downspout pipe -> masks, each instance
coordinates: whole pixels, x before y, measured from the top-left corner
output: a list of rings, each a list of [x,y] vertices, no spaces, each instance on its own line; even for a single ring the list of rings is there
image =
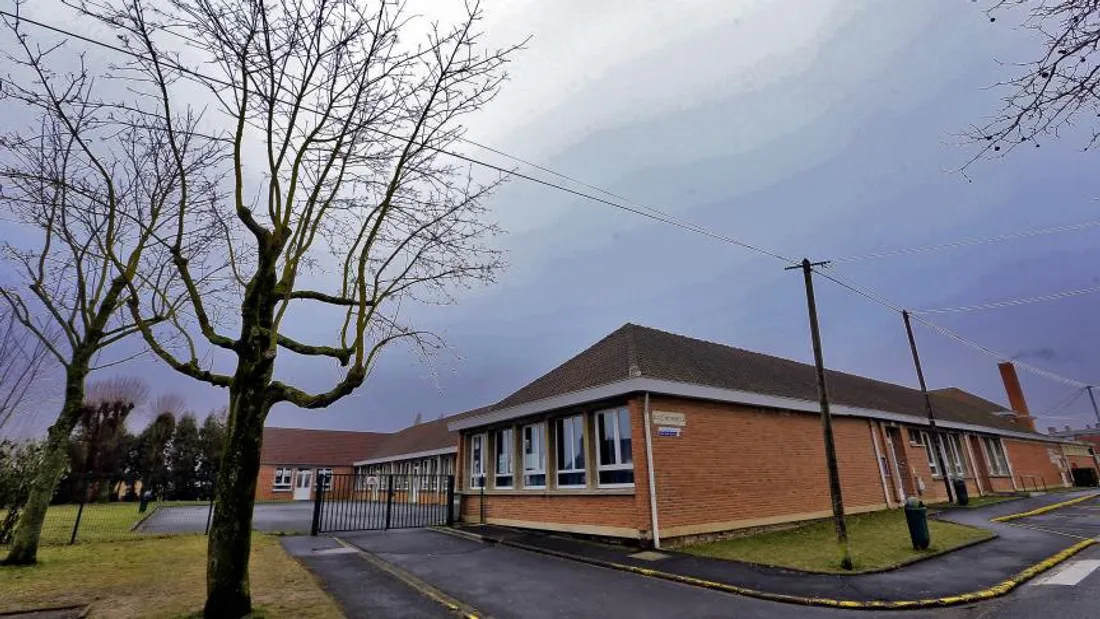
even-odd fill
[[[651,425],[650,395],[647,391],[644,395],[644,422],[648,484],[650,504],[652,537],[655,550],[661,548],[656,490],[653,457]]]

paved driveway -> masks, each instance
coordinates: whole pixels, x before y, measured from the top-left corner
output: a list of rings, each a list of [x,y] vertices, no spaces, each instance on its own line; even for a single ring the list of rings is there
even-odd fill
[[[308,533],[311,529],[314,501],[289,501],[276,503],[259,503],[255,505],[253,515],[253,529],[269,532],[291,532]],[[340,531],[384,528],[386,520],[386,507],[384,503],[373,502],[334,502],[325,504],[322,516],[322,531]],[[187,507],[159,507],[137,530],[147,533],[201,533],[205,531],[209,510],[209,506],[191,506]],[[442,505],[419,505],[394,503],[389,510],[390,527],[403,528],[444,524],[446,507]]]
[[[1024,518],[1012,521],[1013,524],[1041,529],[1084,538],[1100,538],[1100,497],[1078,504],[1058,509],[1041,515]]]

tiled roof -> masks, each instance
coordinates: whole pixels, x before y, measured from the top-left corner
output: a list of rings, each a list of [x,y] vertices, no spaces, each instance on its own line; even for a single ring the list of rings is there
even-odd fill
[[[347,466],[372,454],[388,434],[373,432],[342,431],[273,427],[264,427],[261,455],[261,464],[293,465]]]
[[[457,447],[459,433],[448,430],[448,423],[485,412],[489,408],[479,408],[473,410],[414,425],[386,437],[372,453],[360,457],[355,460],[398,459],[403,455],[443,449],[449,447]]]
[[[643,377],[811,401],[818,400],[815,369],[812,365],[628,323],[577,355],[489,408],[495,411],[559,395],[633,378]],[[917,389],[828,369],[826,381],[832,403],[924,417],[926,410],[922,394]],[[974,401],[951,394],[932,392],[933,405],[938,419],[1027,433],[1027,428],[992,413],[1004,409],[998,405],[973,395]]]

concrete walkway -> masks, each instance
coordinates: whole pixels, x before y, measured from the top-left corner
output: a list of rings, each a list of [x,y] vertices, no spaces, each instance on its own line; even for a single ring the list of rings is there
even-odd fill
[[[1080,542],[1081,538],[1010,524],[990,523],[989,518],[1026,511],[1088,494],[1084,492],[1053,494],[1013,501],[983,508],[948,510],[935,517],[996,531],[999,538],[885,572],[851,575],[810,574],[783,569],[662,551],[668,557],[654,561],[631,556],[638,551],[632,548],[592,543],[570,538],[491,526],[468,526],[461,529],[485,539],[603,564],[616,564],[734,586],[774,595],[865,602],[888,602],[948,598],[987,589],[1014,577],[1026,569]]]

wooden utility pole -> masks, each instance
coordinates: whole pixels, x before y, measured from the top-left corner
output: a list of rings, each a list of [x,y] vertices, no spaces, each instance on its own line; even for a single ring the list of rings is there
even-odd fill
[[[950,502],[954,501],[954,493],[940,446],[936,428],[936,421],[933,406],[927,388],[911,324],[909,312],[903,309],[902,315],[920,387],[924,400],[930,428],[929,437],[933,444],[925,447],[934,452],[936,460],[946,487],[948,500]]]
[[[843,553],[841,564],[843,569],[849,570],[853,568],[847,532],[839,473],[832,427],[828,393],[826,383],[822,349],[812,277],[813,267],[827,263],[811,263],[808,259],[804,259],[800,266],[787,267],[787,270],[802,269],[804,276],[812,343],[814,355],[827,467],[834,522],[838,540]]]

